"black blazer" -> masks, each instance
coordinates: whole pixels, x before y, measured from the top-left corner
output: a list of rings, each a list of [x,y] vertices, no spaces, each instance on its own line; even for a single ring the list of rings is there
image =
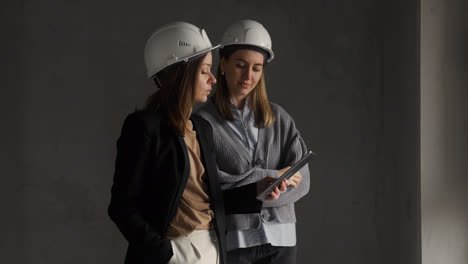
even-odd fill
[[[167,263],[173,255],[171,244],[166,237],[167,228],[176,212],[190,173],[190,164],[185,143],[182,137],[177,136],[169,125],[167,119],[159,112],[139,111],[129,115],[124,122],[120,137],[117,142],[117,154],[111,200],[108,210],[109,215],[129,243],[125,264],[155,263]],[[191,120],[196,131],[210,194],[211,207],[214,212],[215,229],[219,240],[221,263],[226,263],[225,248],[225,213],[236,212],[259,212],[262,206],[261,202],[255,200],[256,192],[255,183],[222,192],[217,179],[217,170],[215,153],[213,146],[211,127],[208,122],[199,117],[192,116]]]

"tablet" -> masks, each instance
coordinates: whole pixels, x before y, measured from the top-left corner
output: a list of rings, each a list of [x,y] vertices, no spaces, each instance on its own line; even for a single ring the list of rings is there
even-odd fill
[[[310,151],[304,156],[287,171],[280,177],[270,185],[261,193],[256,197],[258,200],[262,200],[263,201],[275,188],[275,187],[280,185],[282,181],[291,178],[296,172],[307,164],[312,158],[316,156],[316,154],[311,151]]]

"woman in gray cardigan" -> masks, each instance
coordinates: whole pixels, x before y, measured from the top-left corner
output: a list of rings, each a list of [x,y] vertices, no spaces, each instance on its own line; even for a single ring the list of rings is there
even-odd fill
[[[218,86],[212,98],[198,111],[198,115],[209,121],[213,128],[213,133],[220,181],[222,189],[229,189],[255,182],[267,176],[278,177],[307,152],[306,146],[292,119],[286,111],[278,105],[268,101],[266,94],[263,67],[273,59],[274,55],[271,49],[271,40],[267,31],[260,23],[250,20],[241,20],[230,26],[225,32],[221,43],[220,62],[218,69]],[[227,235],[228,263],[296,263],[296,240],[294,203],[308,192],[310,179],[308,166],[305,166],[288,181],[289,187],[278,199],[264,202],[261,211],[246,213],[234,213],[227,216]]]

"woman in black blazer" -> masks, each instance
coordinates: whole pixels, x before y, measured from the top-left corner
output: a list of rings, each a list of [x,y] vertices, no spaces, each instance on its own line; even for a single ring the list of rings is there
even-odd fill
[[[259,212],[263,202],[255,200],[256,195],[273,179],[268,179],[238,188],[222,192],[217,181],[217,169],[210,125],[202,119],[191,116],[192,106],[194,102],[205,102],[216,80],[210,70],[212,62],[211,50],[218,48],[212,46],[205,32],[193,25],[181,21],[160,27],[150,38],[145,46],[145,60],[148,77],[153,79],[160,89],[148,99],[145,108],[128,115],[124,122],[120,137],[117,142],[117,154],[111,200],[108,210],[109,215],[129,243],[125,263],[188,263],[192,261],[199,263],[225,263],[225,211],[232,213]],[[180,241],[193,238],[194,232],[199,237],[205,237],[203,248],[195,243],[189,249]],[[281,187],[272,192],[268,199],[278,199],[281,190],[286,190],[286,182]],[[199,200],[206,208],[197,207]]]

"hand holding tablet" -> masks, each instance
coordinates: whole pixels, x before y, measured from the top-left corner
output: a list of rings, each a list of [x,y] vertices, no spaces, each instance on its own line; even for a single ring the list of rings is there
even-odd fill
[[[280,177],[273,182],[255,198],[259,200],[265,201],[268,196],[276,187],[280,188],[283,181],[288,179],[292,177],[295,173],[308,163],[312,158],[316,156],[316,154],[311,151],[309,151],[309,152]]]

